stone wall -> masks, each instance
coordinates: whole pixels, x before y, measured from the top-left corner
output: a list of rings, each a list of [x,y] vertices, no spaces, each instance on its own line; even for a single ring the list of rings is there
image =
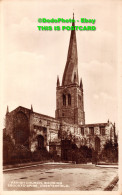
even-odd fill
[[[115,136],[114,130],[114,126],[112,123],[108,122],[109,123],[90,124],[82,125],[72,124],[64,122],[64,120],[60,120],[60,121],[52,117],[51,117],[34,112],[32,110],[21,107],[19,107],[14,110],[6,115],[6,133],[10,135],[14,143],[15,143],[15,139],[14,138],[13,133],[15,126],[16,116],[18,112],[22,112],[23,113],[27,116],[29,123],[29,146],[31,150],[31,151],[35,151],[38,146],[38,139],[37,139],[39,135],[43,137],[44,139],[44,147],[46,147],[48,151],[56,150],[58,155],[62,154],[61,153],[61,140],[63,140],[68,139],[73,141],[79,147],[85,145],[91,148],[97,149],[96,148],[96,139],[101,141],[100,142],[100,152],[107,140],[112,140],[114,143],[114,134]]]

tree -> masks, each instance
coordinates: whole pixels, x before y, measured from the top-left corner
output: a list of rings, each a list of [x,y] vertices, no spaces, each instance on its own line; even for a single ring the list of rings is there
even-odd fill
[[[10,135],[5,134],[7,133],[3,133],[3,163],[5,164],[9,164],[11,161],[11,155],[14,149],[14,145],[10,136]]]
[[[108,162],[118,162],[118,143],[114,143],[110,140],[108,140],[105,144],[103,149],[100,155],[100,159]]]

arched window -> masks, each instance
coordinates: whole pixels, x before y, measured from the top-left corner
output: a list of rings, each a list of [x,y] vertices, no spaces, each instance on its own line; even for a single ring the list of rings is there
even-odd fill
[[[71,96],[72,95],[68,94],[68,105],[71,105]]]
[[[14,120],[14,127],[13,132],[16,145],[17,144],[23,145],[29,147],[29,122],[27,117],[24,113],[20,111],[21,112],[17,112]]]
[[[63,93],[63,105],[66,106],[66,97]]]

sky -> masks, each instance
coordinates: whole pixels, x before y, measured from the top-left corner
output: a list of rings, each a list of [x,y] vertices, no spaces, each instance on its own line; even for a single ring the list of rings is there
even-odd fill
[[[1,98],[2,110],[1,114],[3,126],[7,104],[10,112],[20,105],[30,109],[33,104],[33,111],[55,117],[56,103],[56,87],[57,75],[59,75],[60,83],[62,82],[62,77],[66,62],[70,36],[71,31],[39,31],[37,27],[39,25],[38,18],[56,19],[60,17],[66,19],[72,18],[73,12],[76,20],[82,18],[95,19],[96,31],[77,31],[76,33],[78,54],[78,64],[79,78],[82,78],[84,91],[84,107],[86,119],[86,123],[96,123],[107,122],[108,119],[113,122],[117,123],[118,117],[118,76],[119,72],[118,65],[119,46],[120,30],[120,25],[119,21],[122,20],[120,13],[120,7],[122,4],[117,0],[106,1],[102,0],[92,1],[71,1],[64,0],[55,1],[51,0],[39,1],[30,0],[32,1],[14,1],[16,0],[9,1],[3,0],[1,6],[1,14],[2,28],[1,32],[2,38],[2,51],[1,86]],[[58,24],[41,24],[46,25],[53,26]],[[82,25],[80,22],[76,25]]]

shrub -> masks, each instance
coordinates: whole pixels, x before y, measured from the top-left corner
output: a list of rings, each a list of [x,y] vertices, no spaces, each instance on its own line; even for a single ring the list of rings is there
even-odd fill
[[[14,145],[10,136],[5,134],[4,132],[3,137],[3,164],[9,164],[11,161],[11,155],[14,149]]]
[[[100,160],[108,162],[118,162],[118,144],[116,143],[113,144],[111,140],[106,142],[102,151],[100,155]]]
[[[47,148],[43,148],[43,149],[38,150],[40,149],[38,149],[32,153],[32,161],[42,161],[51,159],[51,155],[50,154],[46,149]]]
[[[76,144],[71,145],[73,146],[72,149],[72,161],[76,161],[76,163],[86,163],[92,160],[92,150],[86,146],[81,146],[79,149],[76,145]]]
[[[31,158],[31,154],[30,150],[26,147],[22,145],[15,145],[14,150],[12,154],[12,159],[15,159],[13,160],[18,159],[15,161],[19,163],[20,162],[26,162],[26,160],[30,160]]]

